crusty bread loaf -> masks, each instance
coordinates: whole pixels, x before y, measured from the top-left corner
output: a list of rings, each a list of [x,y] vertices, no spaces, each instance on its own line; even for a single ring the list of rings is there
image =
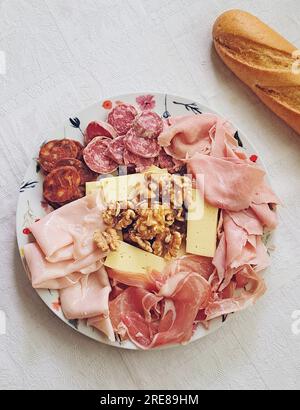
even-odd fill
[[[221,15],[216,21],[213,28],[213,38],[216,50],[225,63],[241,80],[249,86],[266,105],[296,131],[300,134],[300,60],[296,59],[300,57],[300,51],[280,35],[253,15],[240,10],[230,10]]]

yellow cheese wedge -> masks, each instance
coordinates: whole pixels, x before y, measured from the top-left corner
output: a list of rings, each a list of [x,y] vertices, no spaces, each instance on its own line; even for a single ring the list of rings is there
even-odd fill
[[[89,182],[86,185],[86,193],[87,195],[96,190],[101,188],[103,191],[104,199],[106,203],[120,201],[124,201],[128,199],[131,189],[139,182],[143,183],[144,179],[144,173],[139,173],[135,174],[123,175],[121,176],[104,178],[99,181]],[[163,174],[167,173],[167,170],[153,166],[144,172],[147,174]]]
[[[121,241],[119,247],[117,251],[111,251],[108,255],[106,259],[104,264],[105,266],[116,270],[139,274],[140,273],[147,274],[149,271],[154,270],[160,272],[166,267],[166,262],[164,258],[157,256],[131,245]]]
[[[158,167],[154,165],[153,165],[151,166],[150,166],[147,170],[142,173],[147,174],[166,174],[168,173],[167,169],[163,169]]]
[[[207,204],[201,196],[198,190],[194,189],[193,192],[193,201],[188,211],[187,233],[186,246],[186,252],[189,253],[209,257],[214,257],[216,250],[218,215],[218,209]]]

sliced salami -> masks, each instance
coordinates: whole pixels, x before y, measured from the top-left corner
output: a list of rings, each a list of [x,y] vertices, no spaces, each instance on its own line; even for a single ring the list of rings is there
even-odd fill
[[[124,164],[123,155],[124,155],[125,143],[126,136],[119,136],[110,142],[108,149],[108,153],[107,154],[116,162],[120,165]]]
[[[108,122],[116,131],[118,135],[124,135],[130,130],[135,119],[137,115],[137,111],[135,107],[131,105],[127,104],[120,104],[115,107],[108,115]]]
[[[85,131],[85,141],[86,145],[96,137],[103,136],[109,138],[114,138],[118,135],[117,134],[114,128],[109,124],[105,122],[97,121],[90,122]]]
[[[80,160],[84,159],[83,158],[83,151],[84,147],[80,142],[76,140],[72,140],[77,147],[78,151],[77,156],[76,158]]]
[[[47,201],[47,202],[53,209],[57,209],[73,201],[81,198],[85,196],[86,195],[85,188],[84,186],[80,186],[76,195],[75,197],[70,200],[63,202],[53,202]]]
[[[48,142],[41,147],[39,154],[39,158],[38,160],[41,166],[46,173],[51,172],[54,168],[57,161],[64,158],[76,158],[78,154],[78,150],[77,146],[73,140],[65,139],[60,140],[53,140]]]
[[[63,203],[67,201],[72,200],[78,197],[80,193],[79,189],[80,181],[80,176],[78,172],[75,167],[71,166],[64,166],[55,169],[46,176],[44,180],[43,189],[43,193],[44,197],[47,201],[52,202]]]
[[[158,166],[161,168],[166,169],[171,173],[177,172],[185,165],[183,162],[173,158],[169,155],[166,153],[164,149],[162,149],[159,154],[158,159]]]
[[[156,139],[150,139],[137,136],[133,130],[131,130],[126,134],[125,144],[127,149],[134,154],[146,158],[154,158],[158,156],[161,148]]]
[[[97,173],[102,174],[106,174],[111,173],[117,169],[118,165],[113,159],[109,157],[108,153],[108,149],[111,142],[111,140],[107,138],[100,137],[96,137],[86,146],[83,152],[83,157],[86,164],[91,170]]]
[[[134,166],[135,167],[137,172],[142,172],[146,169],[153,165],[155,160],[154,158],[145,158],[135,154],[126,149],[124,151],[124,164],[130,167]]]
[[[137,136],[145,138],[156,138],[160,135],[163,130],[163,121],[160,116],[156,113],[148,110],[149,111],[143,111],[135,120],[133,125],[133,129]]]
[[[59,160],[56,164],[55,167],[56,168],[63,166],[71,166],[75,167],[78,172],[80,176],[80,185],[84,185],[86,182],[90,182],[96,180],[98,176],[98,174],[89,169],[85,163],[77,159],[67,158]]]

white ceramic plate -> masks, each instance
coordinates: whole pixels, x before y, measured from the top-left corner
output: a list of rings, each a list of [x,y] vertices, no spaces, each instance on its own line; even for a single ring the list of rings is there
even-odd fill
[[[58,130],[49,136],[48,140],[54,139],[71,138],[83,142],[83,132],[90,121],[97,120],[106,121],[108,112],[111,108],[121,101],[132,104],[141,108],[148,108],[152,109],[165,118],[172,116],[184,115],[188,114],[201,115],[202,112],[215,112],[209,108],[185,98],[169,95],[155,93],[151,94],[131,94],[119,96],[108,100],[100,101],[81,112],[81,113],[66,121],[62,128]],[[39,147],[37,147],[20,188],[20,193],[17,211],[16,225],[17,237],[20,253],[25,269],[23,246],[27,243],[34,240],[28,231],[28,227],[35,221],[46,215],[51,209],[42,201],[42,188],[43,178],[35,159],[38,157]],[[39,295],[49,308],[56,315],[67,324],[71,326],[79,332],[97,341],[107,344],[122,348],[131,349],[138,349],[135,345],[128,341],[120,343],[116,342],[112,343],[103,335],[93,328],[87,326],[85,320],[67,320],[64,316],[60,307],[58,291],[50,290],[36,290]],[[219,318],[211,321],[209,330],[206,330],[199,325],[191,341],[195,341],[218,329],[224,322],[226,318]],[[245,149],[249,155],[255,154],[255,151],[243,134],[239,132],[238,135]]]

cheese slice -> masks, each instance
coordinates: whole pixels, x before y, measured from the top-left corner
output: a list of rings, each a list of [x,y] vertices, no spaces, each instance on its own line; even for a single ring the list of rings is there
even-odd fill
[[[133,188],[137,183],[144,183],[145,174],[166,174],[167,170],[152,166],[147,170],[143,173],[131,174],[127,175],[123,175],[115,177],[110,177],[104,178],[100,180],[86,183],[86,193],[87,195],[94,191],[98,189],[102,189],[104,199],[106,203],[114,202],[119,201],[124,201],[128,199]]]
[[[187,253],[189,253],[209,257],[213,257],[216,251],[218,216],[218,209],[206,203],[197,189],[193,189],[193,200],[188,212],[186,248]]]
[[[163,169],[158,167],[154,165],[150,166],[147,170],[142,173],[147,174],[167,174],[168,172],[168,170],[167,169]]]
[[[166,267],[166,262],[164,258],[157,256],[131,245],[121,241],[119,247],[117,251],[111,251],[108,255],[106,259],[104,264],[105,266],[116,270],[139,274],[146,274],[150,271],[155,270],[160,272]]]

